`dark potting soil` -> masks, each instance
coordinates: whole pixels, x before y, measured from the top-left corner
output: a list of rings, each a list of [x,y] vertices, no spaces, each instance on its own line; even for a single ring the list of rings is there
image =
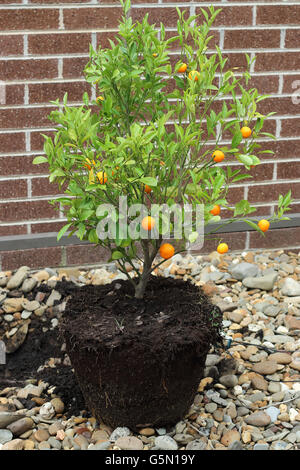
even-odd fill
[[[101,286],[90,285],[79,287],[73,283],[65,280],[57,283],[55,288],[63,295],[61,301],[70,296],[63,318],[64,327],[85,346],[92,350],[99,348],[99,340],[109,351],[131,345],[133,355],[135,344],[143,345],[154,356],[159,357],[161,362],[168,361],[171,354],[196,342],[215,345],[221,344],[220,331],[222,318],[220,310],[211,304],[200,288],[187,281],[170,278],[158,278],[153,276],[149,281],[143,301],[134,298],[131,283],[120,280]],[[72,367],[63,363],[66,354],[62,347],[64,341],[59,328],[51,329],[51,314],[45,313],[42,318],[32,316],[28,334],[24,343],[15,353],[7,355],[7,364],[0,367],[0,388],[7,386],[24,386],[26,379],[40,379],[56,387],[54,393],[62,398],[67,416],[78,415],[87,408]],[[49,358],[58,358],[62,360],[53,367],[46,367],[38,373],[38,368],[48,362]],[[45,295],[50,295],[51,289],[44,285]],[[215,329],[207,327],[209,322],[215,323]],[[176,339],[176,350],[172,351],[174,343],[170,338]],[[82,332],[82,321],[83,317],[85,330]],[[36,292],[32,291],[31,298],[35,298]],[[39,285],[38,291],[43,291]]]

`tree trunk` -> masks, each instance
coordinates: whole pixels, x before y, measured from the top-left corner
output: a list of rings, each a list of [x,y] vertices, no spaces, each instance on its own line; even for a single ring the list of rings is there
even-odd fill
[[[143,271],[140,278],[138,283],[135,289],[135,298],[140,299],[144,297],[145,290],[150,277],[152,265],[158,251],[161,241],[161,236],[152,247],[152,250],[148,240],[142,240],[141,243],[144,254],[144,260]]]
[[[135,298],[140,299],[142,299],[144,296],[145,291],[150,275],[151,264],[145,263],[143,268],[143,272],[135,289]]]

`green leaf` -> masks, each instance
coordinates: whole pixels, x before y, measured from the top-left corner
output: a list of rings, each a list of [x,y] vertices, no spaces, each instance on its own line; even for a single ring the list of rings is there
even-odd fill
[[[155,187],[157,186],[157,182],[156,178],[150,177],[143,177],[141,178],[140,179],[140,180],[143,184],[148,185],[151,187]]]
[[[123,253],[119,251],[114,251],[112,254],[111,259],[114,260],[120,259],[124,257]]]
[[[237,148],[241,142],[243,138],[242,134],[239,129],[234,135],[232,139],[231,148]]]
[[[71,223],[64,225],[60,230],[58,233],[57,237],[57,241],[61,240],[60,239],[70,227],[73,224]]]
[[[32,163],[35,164],[39,164],[48,162],[48,159],[46,157],[42,156],[37,156],[39,157],[35,157]]]

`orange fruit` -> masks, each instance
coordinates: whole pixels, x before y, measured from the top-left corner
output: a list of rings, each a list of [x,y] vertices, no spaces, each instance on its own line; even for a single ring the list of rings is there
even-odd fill
[[[241,131],[243,138],[249,138],[251,136],[252,132],[252,131],[249,127],[245,126],[241,128]]]
[[[92,168],[92,166],[90,165],[94,164],[92,165],[96,165],[95,160],[92,160],[92,163],[87,157],[86,160],[87,163],[82,166],[86,167],[90,172]]]
[[[151,193],[152,189],[150,186],[146,185],[145,184],[145,188],[144,188],[146,193],[148,194]]]
[[[103,96],[99,96],[96,98],[96,102],[99,104],[101,104],[101,101],[104,101],[104,97]]]
[[[196,81],[198,81],[198,80],[200,76],[200,72],[199,72],[196,70],[192,70],[189,74],[189,76],[188,74],[189,79]]]
[[[178,72],[180,73],[184,73],[187,69],[187,65],[188,64],[184,63],[179,67]]]
[[[101,171],[97,173],[98,181],[99,179],[100,184],[105,184],[107,181],[107,176],[106,172]]]
[[[165,244],[161,245],[159,252],[161,257],[165,259],[169,259],[170,258],[174,255],[175,251],[174,247],[169,243],[163,243]]]
[[[225,157],[224,153],[222,152],[223,151],[217,150],[213,153],[212,157],[214,160],[214,161],[218,163],[223,161]]]
[[[265,232],[269,229],[270,225],[269,221],[264,219],[263,219],[258,222],[258,227],[264,232]]]
[[[154,56],[152,57],[157,57],[158,54],[156,53],[151,54]]]
[[[219,205],[215,205],[211,211],[209,212],[213,215],[216,216],[220,214],[221,210],[220,206]]]
[[[155,224],[155,222],[154,218],[150,216],[145,216],[147,217],[144,217],[141,223],[142,226],[144,230],[149,231],[154,228]]]
[[[229,249],[227,244],[225,243],[220,243],[217,248],[217,250],[219,254],[223,254],[227,252],[228,250]]]

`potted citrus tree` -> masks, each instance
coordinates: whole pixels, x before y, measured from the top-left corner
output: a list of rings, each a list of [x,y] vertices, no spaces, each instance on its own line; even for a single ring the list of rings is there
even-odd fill
[[[63,209],[68,223],[59,231],[58,239],[66,233],[105,247],[126,278],[100,286],[89,285],[76,289],[69,300],[61,326],[71,361],[87,404],[94,416],[112,426],[125,425],[135,429],[149,425],[158,426],[174,423],[182,418],[192,403],[201,377],[209,349],[221,341],[221,313],[193,282],[155,275],[157,266],[171,259],[178,252],[203,246],[203,228],[209,224],[219,253],[226,253],[228,245],[217,237],[221,208],[233,212],[224,225],[240,218],[264,235],[273,220],[282,218],[290,203],[290,194],[279,197],[278,211],[269,220],[255,221],[246,217],[255,210],[245,199],[232,206],[227,201],[228,191],[232,184],[250,176],[244,173],[260,163],[259,155],[268,151],[260,149],[259,138],[266,136],[262,129],[267,116],[258,113],[259,102],[267,97],[248,87],[249,71],[237,75],[228,68],[219,48],[209,51],[210,29],[219,11],[211,7],[200,15],[187,18],[178,10],[177,35],[168,38],[162,23],[158,29],[145,18],[133,24],[129,14],[130,4],[127,0],[122,4],[124,13],[119,25],[119,32],[108,48],[90,49],[90,59],[85,69],[85,77],[97,90],[95,102],[91,103],[88,95],[84,94],[82,107],[68,106],[67,96],[49,116],[57,126],[54,137],[45,137],[45,156],[37,157],[35,163],[49,163],[50,181],[64,185],[65,196],[55,200]],[[228,163],[237,160],[240,170],[233,170]]]

